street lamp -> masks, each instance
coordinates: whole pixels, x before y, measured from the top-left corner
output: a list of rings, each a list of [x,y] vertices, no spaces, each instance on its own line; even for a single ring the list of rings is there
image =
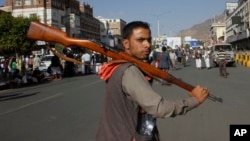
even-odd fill
[[[164,15],[167,14],[171,13],[171,11],[166,11],[168,12],[163,12],[165,13],[150,15],[157,18],[157,37],[161,36],[160,35],[160,27],[159,18]]]

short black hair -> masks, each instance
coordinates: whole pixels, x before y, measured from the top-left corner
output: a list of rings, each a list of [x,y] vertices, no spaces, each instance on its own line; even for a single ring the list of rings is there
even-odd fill
[[[164,46],[163,45],[162,50],[163,52],[167,50],[168,49]]]
[[[140,27],[150,30],[151,33],[150,26],[147,22],[139,21],[134,21],[129,23],[123,28],[123,39],[128,39],[132,34],[133,29]]]

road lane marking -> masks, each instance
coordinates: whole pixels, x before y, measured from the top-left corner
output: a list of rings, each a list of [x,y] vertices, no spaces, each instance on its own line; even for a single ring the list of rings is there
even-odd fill
[[[56,97],[63,95],[65,93],[58,93],[52,96],[47,97],[33,102],[26,104],[10,110],[6,111],[7,112],[0,113],[0,117],[1,116],[14,112],[28,107],[39,103],[43,102],[47,100],[49,100]]]
[[[99,80],[92,82],[83,86],[79,86],[82,88],[82,87],[86,87],[92,85],[102,82],[102,80]]]
[[[58,93],[52,96],[47,97],[33,102],[29,103],[13,109],[7,111],[2,113],[0,113],[0,117],[1,116],[17,111],[28,107],[34,105],[45,101],[51,99],[62,95],[66,93]],[[83,87],[87,87],[91,85],[95,85],[94,84],[102,82],[102,80],[99,80],[92,82],[82,86],[78,86],[82,88]]]

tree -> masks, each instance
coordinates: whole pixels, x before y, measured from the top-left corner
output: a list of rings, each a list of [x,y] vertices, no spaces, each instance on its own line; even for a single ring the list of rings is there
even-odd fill
[[[4,13],[0,15],[0,52],[6,54],[11,54],[15,53],[22,54],[26,54],[30,52],[35,46],[36,48],[36,42],[28,39],[26,37],[29,26],[32,21],[38,21],[39,19],[38,17],[34,16],[29,18],[20,16],[18,17],[12,17],[11,15],[7,13]]]
[[[12,26],[14,18],[10,15],[12,14],[7,13],[3,13],[1,14],[0,15],[0,52],[4,53],[5,50],[8,49],[7,43],[8,45],[8,40],[5,40],[9,38],[9,32]]]

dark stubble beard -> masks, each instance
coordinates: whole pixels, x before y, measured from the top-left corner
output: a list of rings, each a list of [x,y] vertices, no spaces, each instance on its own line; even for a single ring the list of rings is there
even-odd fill
[[[150,63],[149,58],[150,57],[145,57],[147,58],[141,59],[143,62]]]

